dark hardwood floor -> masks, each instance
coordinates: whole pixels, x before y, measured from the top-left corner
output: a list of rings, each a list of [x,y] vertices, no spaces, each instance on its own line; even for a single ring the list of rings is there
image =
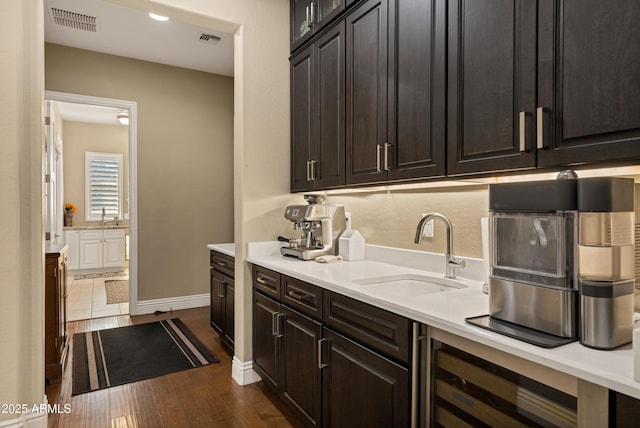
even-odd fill
[[[47,385],[46,392],[50,404],[71,405],[70,414],[50,414],[48,422],[49,427],[205,427],[300,427],[300,423],[293,414],[278,401],[276,397],[263,386],[262,382],[240,387],[231,377],[232,357],[221,347],[219,335],[209,325],[209,307],[176,311],[160,315],[120,316],[72,322],[68,324],[70,348],[64,369],[62,383],[55,385]],[[145,323],[178,316],[200,340],[220,359],[219,363],[146,380],[75,396],[71,396],[72,352],[74,333]]]

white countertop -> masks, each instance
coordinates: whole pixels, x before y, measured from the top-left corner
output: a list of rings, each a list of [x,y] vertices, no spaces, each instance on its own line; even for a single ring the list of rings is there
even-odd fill
[[[126,225],[103,225],[105,226],[97,225],[87,225],[83,226],[67,226],[63,227],[63,230],[81,230],[112,229],[126,229],[130,226]]]
[[[444,269],[443,255],[423,252],[366,245],[366,260],[325,264],[281,256],[279,250],[280,242],[262,243],[249,243],[247,261],[255,264],[359,300],[479,343],[496,348],[502,351],[560,371],[636,398],[640,400],[640,383],[633,381],[632,345],[609,351],[596,350],[583,346],[576,342],[553,349],[545,349],[467,324],[464,319],[468,317],[488,314],[489,306],[488,295],[482,293],[482,260],[467,259],[468,272],[461,270],[458,275],[471,277],[462,280],[469,288],[411,297],[375,295],[354,281],[372,277],[409,274],[442,276]]]
[[[208,249],[222,253],[228,255],[232,257],[235,257],[235,244],[233,243],[222,243],[218,244],[208,244],[207,247]]]

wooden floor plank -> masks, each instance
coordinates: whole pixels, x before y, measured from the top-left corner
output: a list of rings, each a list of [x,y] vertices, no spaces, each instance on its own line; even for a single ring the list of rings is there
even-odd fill
[[[48,428],[105,427],[120,428],[171,427],[298,427],[303,426],[296,418],[261,382],[244,386],[237,385],[231,377],[232,356],[228,354],[220,344],[220,338],[210,326],[210,307],[204,307],[155,315],[121,316],[70,322],[67,326],[71,340],[69,354],[64,368],[62,382],[56,385],[47,385],[46,392],[50,404],[71,404],[71,414],[50,414],[48,422]],[[163,320],[179,317],[204,345],[220,359],[219,363],[93,392],[71,396],[73,334],[83,332]]]

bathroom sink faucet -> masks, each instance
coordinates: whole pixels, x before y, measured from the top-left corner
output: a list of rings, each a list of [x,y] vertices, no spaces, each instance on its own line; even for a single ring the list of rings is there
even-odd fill
[[[453,227],[449,219],[441,213],[429,213],[422,218],[418,223],[414,243],[419,244],[422,242],[424,234],[424,228],[427,222],[432,219],[440,219],[445,223],[447,236],[447,248],[445,256],[445,278],[456,278],[456,268],[465,268],[465,261],[456,258],[453,252]]]

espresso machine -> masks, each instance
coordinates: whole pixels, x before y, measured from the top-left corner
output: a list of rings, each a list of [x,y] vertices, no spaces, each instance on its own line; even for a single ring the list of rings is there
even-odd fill
[[[338,239],[346,229],[345,212],[344,207],[340,205],[324,204],[326,197],[322,195],[305,195],[304,198],[308,205],[292,205],[286,207],[284,217],[293,223],[293,229],[300,232],[300,239],[280,239],[289,242],[288,246],[281,247],[281,255],[296,257],[302,260],[312,260],[319,256],[338,254]]]

